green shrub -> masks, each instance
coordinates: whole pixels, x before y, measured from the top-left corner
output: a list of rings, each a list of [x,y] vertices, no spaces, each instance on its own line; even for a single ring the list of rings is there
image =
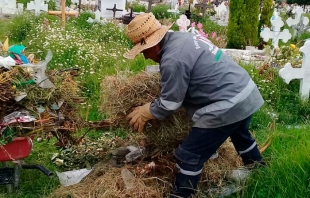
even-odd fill
[[[262,27],[263,25],[267,25],[269,28],[271,25],[270,19],[272,16],[274,11],[274,7],[273,0],[264,0],[263,6],[260,18],[260,26],[258,27]]]
[[[47,2],[48,6],[48,9],[51,10],[56,10],[56,2],[55,1],[51,1],[51,0]]]
[[[93,25],[93,23],[90,23],[86,21],[90,18],[94,18],[96,16],[93,13],[89,12],[82,12],[82,14],[81,12],[77,18],[72,18],[72,21],[77,28],[82,29],[90,29]]]
[[[166,11],[171,8],[168,5],[164,4],[159,4],[155,6],[153,6],[151,7],[151,11],[158,20],[168,18],[169,18],[173,15],[172,14]]]
[[[9,37],[13,42],[15,42],[19,43],[26,39],[26,38],[30,31],[32,29],[36,19],[34,15],[35,14],[29,13],[31,12],[27,12],[24,14],[15,16],[12,20],[12,24],[11,22],[8,27]]]
[[[227,47],[232,48],[238,48],[236,49],[244,48],[248,45],[256,45],[258,42],[258,22],[259,6],[260,0],[246,0],[248,1],[240,0],[230,0],[230,17],[228,27],[228,42]]]
[[[139,2],[132,2],[132,3],[128,5],[128,7],[132,7],[134,13],[135,12],[146,12],[146,7],[143,5],[139,4]]]

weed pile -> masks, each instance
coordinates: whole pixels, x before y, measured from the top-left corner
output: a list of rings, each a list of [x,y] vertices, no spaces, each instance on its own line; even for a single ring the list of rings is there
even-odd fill
[[[75,73],[70,72],[48,71],[48,77],[56,87],[46,89],[42,88],[32,80],[33,72],[29,69],[18,66],[16,66],[7,71],[3,70],[0,73],[1,80],[0,85],[2,94],[1,95],[1,100],[0,111],[1,119],[5,116],[16,111],[26,110],[31,115],[35,117],[36,121],[25,123],[15,122],[7,126],[15,130],[17,136],[25,136],[39,134],[45,135],[49,132],[56,136],[59,141],[59,146],[63,146],[69,142],[74,143],[70,133],[76,131],[78,127],[82,126],[84,122],[83,122],[78,110],[79,103],[83,102],[79,85],[74,80]],[[25,96],[18,100],[16,102],[15,97]]]

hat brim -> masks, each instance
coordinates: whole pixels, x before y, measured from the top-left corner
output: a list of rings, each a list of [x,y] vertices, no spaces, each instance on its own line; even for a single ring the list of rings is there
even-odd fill
[[[138,43],[129,51],[123,54],[124,57],[128,59],[133,59],[140,53],[144,50],[152,47],[156,45],[162,40],[165,35],[169,30],[172,26],[174,24],[172,24],[168,26],[162,24],[161,28],[156,31],[148,37],[145,40],[145,44]]]

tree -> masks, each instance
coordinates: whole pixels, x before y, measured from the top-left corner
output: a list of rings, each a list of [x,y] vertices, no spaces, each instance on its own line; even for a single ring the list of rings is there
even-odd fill
[[[267,25],[269,28],[271,25],[270,19],[272,16],[274,11],[274,7],[273,0],[264,0],[263,5],[263,6],[260,19],[260,29],[263,25]]]
[[[248,45],[256,45],[258,42],[258,27],[259,23],[258,16],[259,14],[260,0],[231,0],[229,6],[230,12],[230,16],[227,35],[228,39],[227,48],[234,48],[241,49]]]

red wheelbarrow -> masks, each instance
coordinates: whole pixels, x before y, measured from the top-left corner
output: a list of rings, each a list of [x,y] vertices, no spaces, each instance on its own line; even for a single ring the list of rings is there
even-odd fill
[[[39,170],[47,176],[51,177],[55,174],[41,165],[35,164],[24,164],[23,160],[30,155],[32,148],[33,144],[32,142],[32,138],[28,137],[16,137],[12,142],[5,145],[0,145],[0,162],[2,162],[2,168],[0,168],[0,185],[6,185],[9,192],[15,191],[18,189],[18,185],[20,178],[20,169],[35,169]],[[11,168],[7,166],[7,162],[13,162],[14,166]]]

